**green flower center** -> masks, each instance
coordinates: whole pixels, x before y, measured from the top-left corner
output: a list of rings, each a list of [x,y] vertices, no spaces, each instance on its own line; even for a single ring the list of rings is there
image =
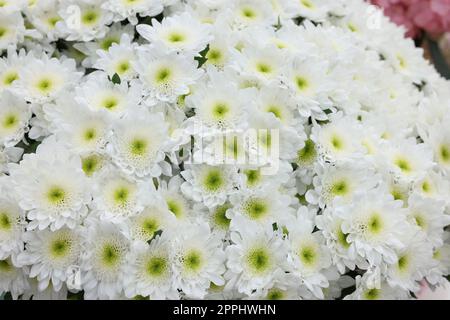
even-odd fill
[[[130,69],[130,65],[129,61],[123,61],[119,63],[117,67],[117,70],[119,74],[124,74],[126,72]]]
[[[13,268],[11,264],[6,260],[0,260],[0,271],[3,272],[10,272]]]
[[[225,118],[229,112],[230,110],[228,106],[224,103],[217,103],[213,108],[212,113],[213,111],[213,115],[215,118],[220,120]]]
[[[430,183],[427,181],[426,181],[422,183],[422,189],[425,193],[429,193],[431,190],[432,189]]]
[[[301,4],[306,7],[306,8],[311,9],[314,7],[313,3],[309,0],[300,0]]]
[[[50,27],[53,28],[56,26],[57,22],[61,21],[61,18],[57,16],[53,16],[55,17],[51,17],[47,19],[47,22]]]
[[[167,261],[168,260],[163,257],[151,257],[147,263],[147,267],[146,269],[149,276],[154,277],[160,277],[165,274],[168,270],[168,265]]]
[[[247,7],[248,8],[243,8],[242,11],[242,15],[245,17],[249,19],[252,19],[256,17],[256,13],[252,9]]]
[[[344,145],[343,141],[339,136],[335,135],[331,138],[331,143],[334,149],[339,150],[343,149]]]
[[[257,185],[261,178],[261,172],[258,170],[245,170],[244,173],[246,175],[247,179],[247,185],[252,186],[253,186]]]
[[[0,27],[0,38],[1,38],[6,35],[6,34],[8,31],[6,28]]]
[[[117,265],[120,262],[121,254],[120,250],[115,245],[107,243],[103,247],[101,253],[101,260],[104,266],[109,267],[113,267]]]
[[[19,76],[17,72],[11,72],[7,74],[6,74],[3,79],[3,83],[8,86],[12,84],[15,80],[18,80]]]
[[[18,124],[19,120],[19,119],[17,116],[17,115],[10,113],[5,116],[2,122],[3,128],[8,129],[10,129],[14,127]]]
[[[297,154],[297,160],[299,164],[308,164],[312,163],[315,159],[317,155],[317,153],[314,142],[312,140],[308,139],[309,140],[305,141],[305,145],[303,149],[299,150]]]
[[[449,163],[450,161],[450,147],[446,145],[442,145],[439,150],[439,157],[441,161],[445,163]]]
[[[90,141],[94,140],[97,136],[96,130],[93,128],[89,128],[84,132],[83,136],[86,141]]]
[[[50,92],[52,90],[53,84],[51,80],[52,79],[46,78],[42,78],[44,79],[39,80],[37,84],[37,87],[41,92],[46,93]]]
[[[210,192],[216,192],[220,190],[224,185],[225,181],[221,171],[218,169],[211,169],[205,176],[203,181],[203,185],[206,190]]]
[[[418,226],[423,229],[426,228],[426,221],[423,217],[422,215],[418,214],[417,213],[414,217],[415,221],[417,225]]]
[[[145,155],[148,149],[148,141],[147,141],[143,139],[137,138],[132,141],[131,140],[130,148],[130,152],[135,156],[141,156]]]
[[[367,223],[368,231],[372,234],[379,234],[383,229],[383,223],[381,218],[378,213],[374,213],[369,219]]]
[[[250,269],[255,273],[260,274],[265,272],[269,270],[271,266],[271,260],[269,252],[264,248],[256,248],[251,250],[250,250],[246,257],[247,263]]]
[[[147,218],[142,221],[141,228],[143,232],[147,237],[151,239],[155,233],[155,232],[159,230],[160,225],[158,220],[153,218]]]
[[[82,162],[82,169],[87,176],[92,176],[92,174],[100,168],[101,164],[102,161],[100,156],[96,155],[91,155],[81,160],[83,161]]]
[[[253,198],[249,200],[244,204],[244,208],[245,212],[251,219],[256,220],[264,218],[269,212],[269,210],[268,205],[264,199],[260,198]]]
[[[301,247],[299,251],[299,257],[302,263],[307,266],[311,266],[315,264],[317,256],[317,253],[315,248],[311,246],[303,246],[305,247]]]
[[[186,36],[182,34],[177,32],[172,32],[174,33],[169,34],[168,39],[170,42],[177,43],[185,41]]]
[[[343,180],[339,180],[334,183],[331,188],[331,193],[335,196],[344,196],[349,193],[349,187],[347,181]]]
[[[51,243],[50,250],[51,254],[53,258],[61,258],[65,257],[70,250],[71,246],[71,244],[70,240],[66,239],[56,239]]]
[[[83,24],[88,25],[92,25],[96,23],[97,22],[99,18],[99,14],[98,12],[93,10],[88,10],[90,11],[86,11],[82,16],[82,20]]]
[[[105,109],[109,110],[113,110],[114,109],[118,106],[119,102],[116,98],[112,97],[110,98],[108,98],[103,101],[102,105]]]
[[[210,49],[206,55],[206,58],[213,63],[219,63],[223,56],[220,50],[214,49]]]
[[[391,188],[391,194],[394,198],[394,200],[403,200],[403,202],[406,198],[406,196],[405,194],[401,189],[392,187],[394,188]]]
[[[226,215],[227,210],[231,208],[231,205],[227,204],[217,207],[213,214],[213,220],[216,225],[223,229],[228,229],[231,221]]]
[[[401,256],[398,260],[397,266],[398,266],[399,271],[403,272],[407,271],[409,264],[409,259],[407,255],[403,255],[405,256]]]
[[[347,24],[348,29],[352,32],[357,32],[358,30],[358,29],[354,24],[350,22],[350,23]]]
[[[258,63],[256,66],[257,71],[264,74],[271,73],[272,69],[273,68],[269,65],[265,63]]]
[[[295,78],[295,82],[297,86],[297,88],[301,91],[302,91],[308,88],[309,84],[307,79],[303,77],[297,77]]]
[[[60,205],[64,203],[66,199],[66,192],[63,188],[58,186],[54,186],[49,189],[47,193],[47,198],[49,201],[51,203],[55,205]]]
[[[155,78],[156,82],[160,84],[164,84],[170,81],[170,80],[172,73],[170,69],[166,67],[164,67],[157,71],[156,74]]]
[[[191,272],[197,272],[202,268],[203,264],[203,254],[199,251],[195,250],[191,250],[184,255],[183,260],[183,265],[185,270]]]
[[[348,234],[345,234],[340,227],[339,227],[337,231],[337,239],[339,244],[343,247],[347,249],[350,247],[350,244],[347,239],[348,238]]]
[[[177,217],[181,217],[182,215],[182,207],[176,200],[170,199],[168,200],[167,201],[168,209]]]
[[[117,43],[120,41],[116,38],[107,38],[103,40],[100,45],[101,48],[106,51],[113,45],[111,44]]]
[[[378,289],[368,289],[370,290],[366,290],[363,295],[364,295],[364,298],[368,300],[375,300],[379,298],[381,291]]]
[[[399,158],[395,161],[395,165],[403,172],[407,173],[411,171],[412,169],[412,167],[408,160],[404,158]]]
[[[114,192],[114,201],[119,205],[126,205],[127,201],[128,202],[130,195],[130,190],[126,187],[118,187]]]
[[[266,111],[273,114],[276,118],[281,119],[282,119],[282,112],[280,108],[276,106],[271,105],[273,106],[269,106]]]
[[[10,230],[12,227],[12,222],[9,215],[5,212],[0,212],[0,230]]]
[[[284,292],[279,289],[273,288],[269,290],[267,296],[267,300],[282,300],[284,297]]]

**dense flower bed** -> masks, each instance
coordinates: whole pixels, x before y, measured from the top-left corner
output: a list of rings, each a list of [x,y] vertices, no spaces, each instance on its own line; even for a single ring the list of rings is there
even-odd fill
[[[420,280],[436,287],[444,282],[450,266],[450,247],[448,242],[450,151],[450,86],[423,58],[421,53],[400,29],[362,0],[188,0],[42,0],[38,1],[0,0],[0,160],[0,291],[14,298],[48,298],[123,299],[128,298],[175,299],[408,299],[418,292]]]

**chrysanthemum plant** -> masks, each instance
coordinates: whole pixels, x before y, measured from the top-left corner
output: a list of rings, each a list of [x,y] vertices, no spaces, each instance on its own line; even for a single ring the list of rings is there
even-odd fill
[[[450,245],[447,227],[450,223],[450,86],[422,57],[422,51],[404,37],[404,31],[362,0],[188,0],[1,0],[0,13],[0,288],[5,298],[20,299],[137,299],[414,299],[424,283],[432,287],[443,285],[450,270]]]

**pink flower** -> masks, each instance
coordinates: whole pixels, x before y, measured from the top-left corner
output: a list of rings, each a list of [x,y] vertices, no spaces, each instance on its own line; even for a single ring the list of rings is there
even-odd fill
[[[450,0],[371,0],[372,3],[383,8],[386,15],[390,17],[394,22],[405,27],[407,31],[407,36],[413,37],[417,37],[422,30],[433,35],[438,35],[448,31],[450,31]]]

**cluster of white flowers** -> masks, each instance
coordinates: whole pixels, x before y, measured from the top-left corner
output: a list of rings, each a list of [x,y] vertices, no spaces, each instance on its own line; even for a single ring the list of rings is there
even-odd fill
[[[361,0],[0,0],[0,253],[0,292],[24,299],[83,297],[87,299],[401,299],[414,298],[424,280],[432,286],[440,286],[450,272],[450,179],[450,86],[423,57],[412,41],[404,38],[404,31]],[[223,159],[216,156],[219,149],[225,150]]]

